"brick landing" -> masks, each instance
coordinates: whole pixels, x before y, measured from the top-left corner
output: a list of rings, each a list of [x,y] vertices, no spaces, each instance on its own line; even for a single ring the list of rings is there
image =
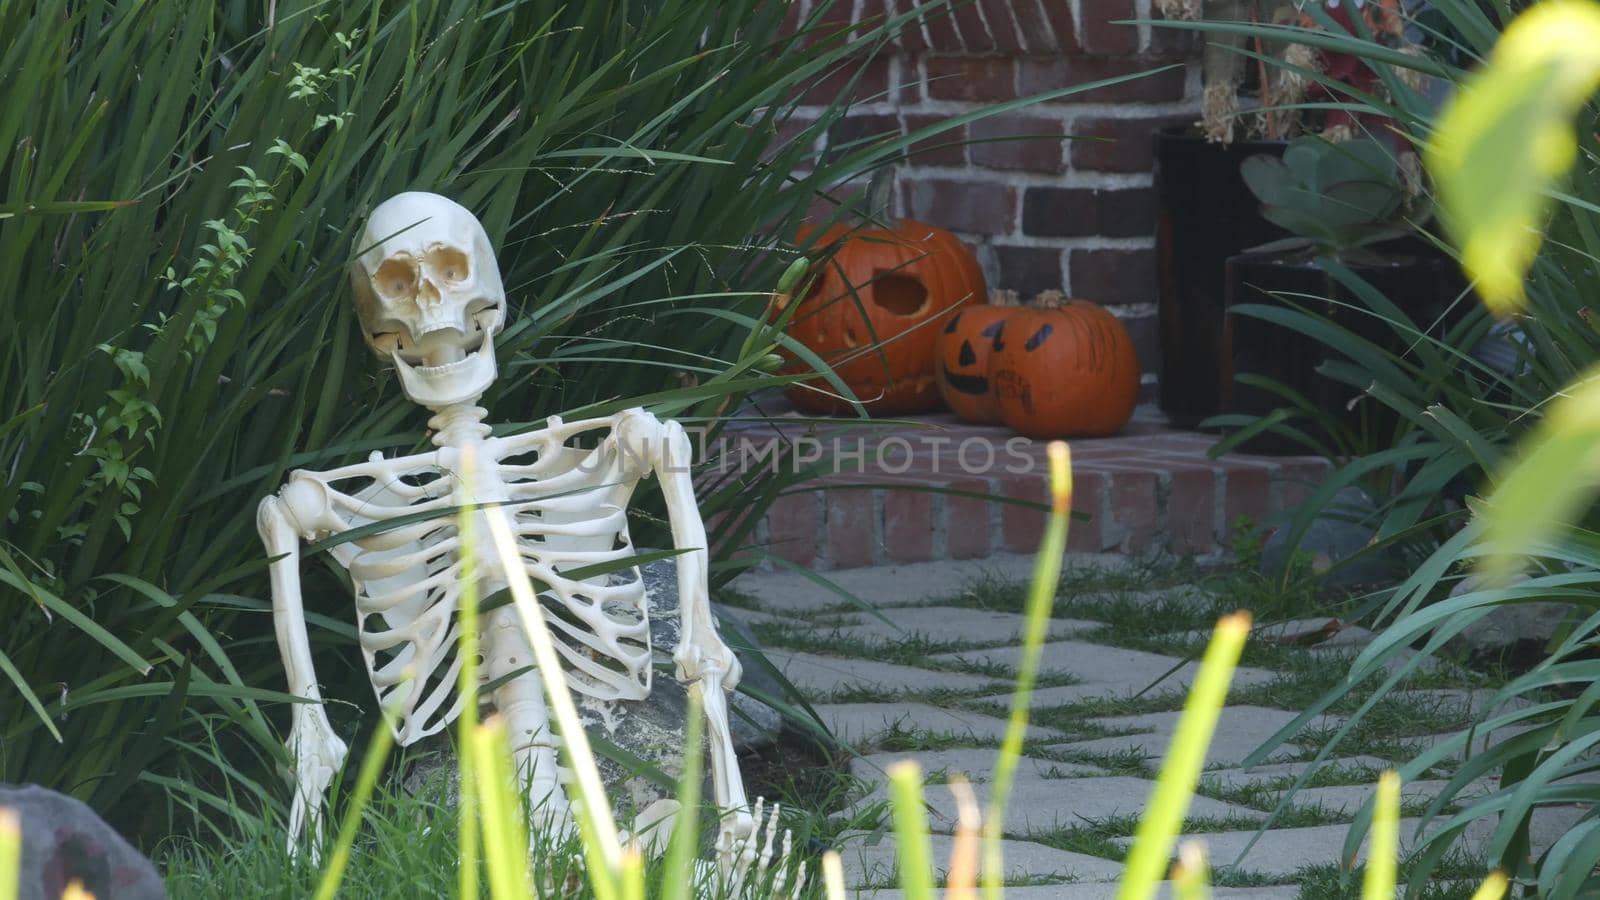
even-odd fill
[[[831,473],[781,497],[755,531],[755,543],[782,558],[811,569],[837,569],[937,559],[977,559],[1000,553],[1031,553],[1037,548],[1045,518],[1041,509],[990,498],[999,497],[1046,503],[1045,445],[998,428],[968,425],[947,414],[918,417],[911,423],[861,425],[768,420],[757,426],[730,428],[720,449],[729,468],[758,466],[775,441],[792,443],[796,454],[811,461],[820,459]],[[1206,557],[1227,550],[1233,524],[1242,518],[1258,524],[1301,502],[1329,472],[1321,458],[1229,455],[1213,461],[1206,455],[1216,436],[1170,428],[1156,409],[1141,407],[1127,430],[1113,438],[1071,441],[1075,472],[1074,510],[1078,513],[1070,533],[1070,551],[1140,554],[1160,550]]]

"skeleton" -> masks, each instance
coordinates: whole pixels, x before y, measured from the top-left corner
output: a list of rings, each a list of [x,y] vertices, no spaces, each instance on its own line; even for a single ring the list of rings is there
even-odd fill
[[[682,639],[673,656],[677,677],[703,700],[715,801],[723,814],[716,850],[723,872],[739,874],[754,857],[753,825],[730,735],[726,693],[738,683],[741,666],[716,631],[707,593],[707,542],[688,471],[692,447],[682,428],[640,409],[569,423],[553,415],[542,430],[494,438],[477,401],[497,376],[493,338],[505,322],[505,296],[494,254],[481,224],[463,207],[434,194],[411,192],[395,196],[373,211],[351,273],[358,316],[371,349],[392,362],[407,398],[431,410],[434,451],[392,459],[375,452],[366,462],[321,472],[294,471],[283,489],[259,504],[258,527],[271,562],[273,614],[290,693],[311,702],[294,704],[288,741],[295,789],[290,821],[290,853],[306,828],[315,834],[326,792],[348,749],[331,728],[313,669],[299,582],[299,544],[406,517],[400,524],[334,546],[331,557],[351,575],[361,651],[380,705],[391,711],[394,736],[403,747],[449,726],[467,701],[456,688],[463,550],[452,510],[462,505],[500,504],[517,539],[518,557],[501,560],[485,523],[474,529],[480,598],[505,587],[502,565],[521,566],[540,588],[541,611],[557,644],[569,689],[591,702],[642,701],[651,690],[651,654],[647,601],[639,570],[574,580],[562,573],[634,556],[627,526],[627,504],[640,479],[653,474],[661,482],[677,556]],[[549,828],[572,827],[548,711],[531,651],[510,604],[488,611],[480,621],[483,684],[507,678],[488,697],[507,725],[515,768]],[[458,474],[468,453],[476,473],[470,485]],[[585,436],[593,446],[585,450],[573,442]]]

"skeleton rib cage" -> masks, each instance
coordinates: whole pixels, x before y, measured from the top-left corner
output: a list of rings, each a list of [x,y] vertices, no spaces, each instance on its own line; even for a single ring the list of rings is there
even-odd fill
[[[625,509],[638,480],[650,469],[648,460],[637,459],[609,432],[591,449],[567,445],[575,436],[611,430],[615,417],[564,423],[553,417],[546,429],[509,438],[487,438],[479,447],[478,477],[470,490],[459,472],[459,452],[448,447],[409,457],[386,460],[376,453],[368,462],[323,473],[297,472],[291,478],[312,480],[322,488],[341,527],[356,528],[437,510],[438,517],[408,522],[334,546],[332,556],[352,577],[361,650],[380,705],[394,713],[395,738],[404,746],[448,727],[466,703],[459,691],[459,608],[464,563],[456,507],[499,503],[517,539],[520,564],[537,586],[542,615],[557,645],[568,686],[577,694],[600,701],[644,699],[651,689],[651,648],[646,594],[637,566],[575,581],[562,573],[624,560],[634,555]],[[503,626],[509,618],[490,611],[480,617],[481,684],[532,674],[532,654],[520,632]],[[480,512],[473,532],[479,604],[505,587],[498,556]],[[504,646],[509,631],[516,646]]]

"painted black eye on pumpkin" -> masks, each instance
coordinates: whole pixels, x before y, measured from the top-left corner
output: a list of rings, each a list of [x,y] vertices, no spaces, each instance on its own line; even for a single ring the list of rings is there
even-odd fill
[[[1053,330],[1053,326],[1049,324],[1044,324],[1025,342],[1024,349],[1030,352],[1035,350],[1048,339]]]
[[[961,313],[958,313],[951,318],[944,329],[944,333],[947,334],[954,333],[958,327],[961,317]]]
[[[964,340],[960,349],[958,359],[959,365],[964,367],[974,365],[977,361],[976,355],[970,343]]]
[[[991,324],[980,332],[981,336],[987,337],[991,338],[991,351],[998,351],[1004,348],[1003,340],[1004,324],[1003,320]]]

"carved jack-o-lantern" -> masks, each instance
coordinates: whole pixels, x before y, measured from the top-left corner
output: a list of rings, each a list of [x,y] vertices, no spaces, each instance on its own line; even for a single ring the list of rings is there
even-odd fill
[[[841,242],[832,257],[821,264],[788,324],[789,334],[826,361],[869,411],[878,414],[901,414],[938,408],[941,399],[936,374],[936,345],[944,319],[968,303],[984,303],[986,292],[982,271],[970,250],[948,231],[906,219],[892,229],[850,229],[838,225],[808,242],[822,248]],[[841,414],[852,408],[824,379],[816,378],[791,388],[787,396],[802,410],[816,414]],[[783,371],[796,374],[811,370],[804,362],[793,359]],[[802,231],[799,242],[806,244],[811,236]]]

